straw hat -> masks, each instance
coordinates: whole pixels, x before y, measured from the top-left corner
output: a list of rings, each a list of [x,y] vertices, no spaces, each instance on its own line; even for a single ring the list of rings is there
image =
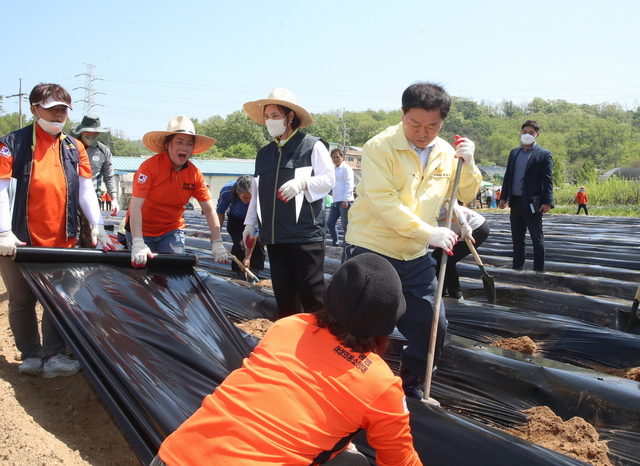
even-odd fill
[[[167,127],[167,131],[154,131],[146,133],[142,139],[143,144],[150,150],[156,153],[160,153],[165,151],[165,147],[164,143],[166,137],[172,134],[189,134],[195,136],[195,140],[193,154],[199,154],[206,151],[214,145],[216,140],[206,136],[195,134],[195,128],[191,120],[187,116],[181,115],[173,118],[169,123]]]
[[[70,130],[75,134],[80,134],[83,132],[98,132],[96,133],[108,132],[109,130],[101,127],[100,117],[87,115],[83,117],[83,118],[81,123]]]
[[[302,107],[296,104],[295,96],[288,90],[283,88],[275,88],[271,93],[268,98],[246,103],[243,105],[243,109],[252,120],[260,124],[265,125],[264,112],[264,107],[271,104],[280,105],[287,107],[294,111],[296,115],[301,121],[300,127],[306,127],[312,124],[313,120],[309,112]]]

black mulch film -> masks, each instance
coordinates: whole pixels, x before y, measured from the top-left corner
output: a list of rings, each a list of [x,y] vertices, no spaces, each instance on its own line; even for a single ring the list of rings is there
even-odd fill
[[[592,368],[628,369],[640,366],[640,336],[608,328],[617,308],[629,311],[640,279],[640,219],[575,216],[544,216],[547,257],[545,274],[531,271],[532,252],[529,239],[525,271],[511,271],[511,242],[507,214],[482,212],[490,222],[491,235],[478,252],[496,284],[497,305],[486,303],[480,272],[470,256],[458,265],[465,300],[444,299],[450,331],[432,388],[432,395],[442,403],[441,410],[408,399],[415,446],[424,464],[456,466],[495,465],[579,465],[587,464],[510,435],[497,428],[515,427],[526,423],[525,409],[546,405],[565,421],[577,415],[593,425],[610,449],[609,458],[614,465],[640,465],[640,382],[597,372]],[[200,406],[201,402],[250,352],[256,341],[231,322],[276,316],[275,300],[267,287],[237,283],[228,265],[215,264],[211,259],[205,219],[191,210],[187,214],[188,254],[153,259],[146,269],[132,269],[128,252],[108,253],[92,250],[45,250],[41,248],[19,248],[16,259],[22,271],[143,462],[149,464],[162,440]],[[500,339],[528,336],[536,343],[536,355],[526,355],[490,345]],[[397,330],[392,336],[393,346],[385,357],[391,368],[397,372],[403,337]],[[327,245],[326,278],[339,266],[340,250]],[[355,439],[358,446],[375,465],[375,456],[362,434]],[[260,278],[269,279],[268,262]],[[223,236],[230,250],[230,237]]]

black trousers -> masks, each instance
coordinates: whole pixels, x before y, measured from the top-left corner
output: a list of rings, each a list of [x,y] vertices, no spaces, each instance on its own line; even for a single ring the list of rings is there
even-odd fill
[[[586,215],[590,215],[588,213],[587,205],[585,204],[578,204],[578,209],[576,213],[577,216],[580,213],[581,209],[584,209]]]
[[[228,214],[227,219],[227,231],[231,237],[233,244],[231,250],[231,254],[237,257],[239,261],[243,261],[245,257],[245,251],[241,244],[244,227],[244,220]],[[265,255],[263,247],[260,243],[258,238],[256,236],[256,243],[251,257],[250,268],[254,274],[263,270],[264,266]],[[233,271],[240,272],[240,269],[236,263],[232,261],[231,265]]]
[[[325,251],[325,241],[320,242],[271,244],[267,245],[269,257],[272,284],[280,318],[302,312],[310,312],[317,308],[324,306],[322,295],[324,288],[324,272],[323,268]]]
[[[471,252],[468,246],[464,240],[459,240],[453,248],[453,255],[448,257],[444,280],[444,290],[448,291],[449,296],[455,297],[456,292],[460,292],[460,286],[459,277],[456,265],[459,261],[468,256]],[[472,236],[476,242],[473,247],[479,248],[489,236],[490,230],[487,220],[481,226],[473,230]],[[435,248],[431,255],[436,261],[436,277],[439,277],[440,266],[443,252],[442,248]]]
[[[525,238],[527,229],[533,244],[534,258],[533,270],[537,271],[544,271],[545,247],[542,224],[542,212],[536,212],[532,213],[529,201],[521,197],[511,197],[510,202],[510,219],[513,248],[513,269],[522,270],[525,262],[526,249]]]

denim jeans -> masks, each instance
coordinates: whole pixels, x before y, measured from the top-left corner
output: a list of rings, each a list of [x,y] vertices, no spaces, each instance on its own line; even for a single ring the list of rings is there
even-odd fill
[[[170,253],[183,254],[185,250],[184,230],[180,229],[176,229],[163,235],[155,237],[143,236],[144,241],[145,243],[153,253]],[[132,244],[132,236],[130,232],[127,232],[127,240],[129,244]]]
[[[341,219],[342,227],[344,231],[344,235],[346,236],[348,221],[348,212],[352,202],[349,202],[347,207],[345,208],[342,207],[342,202],[335,202],[331,204],[331,205],[327,221],[327,227],[332,239],[333,245],[337,245],[339,241],[338,231],[337,226],[337,221],[339,217]]]
[[[401,280],[403,293],[406,303],[406,311],[397,323],[397,327],[407,340],[407,346],[401,351],[401,363],[417,380],[424,381],[431,337],[431,330],[434,314],[434,308],[436,299],[437,279],[435,271],[436,261],[428,254],[409,261],[395,259],[358,246],[347,244],[343,252],[343,262],[361,253],[374,253],[388,260],[397,272]],[[441,300],[440,305],[433,371],[434,375],[437,368],[436,363],[442,352],[448,327],[448,322],[445,315],[444,304]]]

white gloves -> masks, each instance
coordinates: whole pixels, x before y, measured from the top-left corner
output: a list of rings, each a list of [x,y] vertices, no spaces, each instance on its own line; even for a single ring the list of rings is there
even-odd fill
[[[252,249],[255,244],[255,225],[245,225],[242,238],[243,238],[242,242],[246,249]]]
[[[16,246],[20,245],[21,246],[27,244],[22,242],[15,236],[11,230],[9,230],[4,232],[0,233],[0,255],[9,256],[13,255],[15,250]]]
[[[433,231],[431,235],[428,240],[428,244],[432,246],[441,248],[449,255],[453,254],[452,250],[457,241],[458,235],[451,230],[445,227],[436,227]]]
[[[475,241],[472,235],[473,231],[473,230],[469,224],[465,224],[460,227],[461,232],[460,239],[460,240],[464,240],[466,236],[467,237],[468,237],[471,242],[475,244]]]
[[[107,252],[108,250],[115,251],[116,249],[111,240],[104,229],[104,225],[92,225],[91,234],[91,240],[93,246],[97,246],[97,243],[100,242],[102,246],[103,251]]]
[[[472,163],[474,159],[475,144],[470,139],[466,138],[459,138],[456,147],[456,152],[455,157],[464,159],[464,165],[468,165]]]
[[[116,198],[112,198],[112,203],[111,201],[112,208],[112,212],[111,216],[116,216],[119,212],[120,209],[119,206],[118,202]]]
[[[220,263],[227,263],[229,255],[224,246],[222,239],[212,241],[212,254],[215,262]]]
[[[141,268],[145,266],[148,258],[153,258],[154,255],[149,248],[145,243],[143,238],[137,237],[138,238],[133,238],[131,250],[131,263],[132,267],[137,268]]]
[[[307,188],[307,182],[305,178],[300,178],[298,179],[293,179],[283,184],[278,191],[278,198],[286,202],[287,202],[293,198],[297,195],[303,190]]]

